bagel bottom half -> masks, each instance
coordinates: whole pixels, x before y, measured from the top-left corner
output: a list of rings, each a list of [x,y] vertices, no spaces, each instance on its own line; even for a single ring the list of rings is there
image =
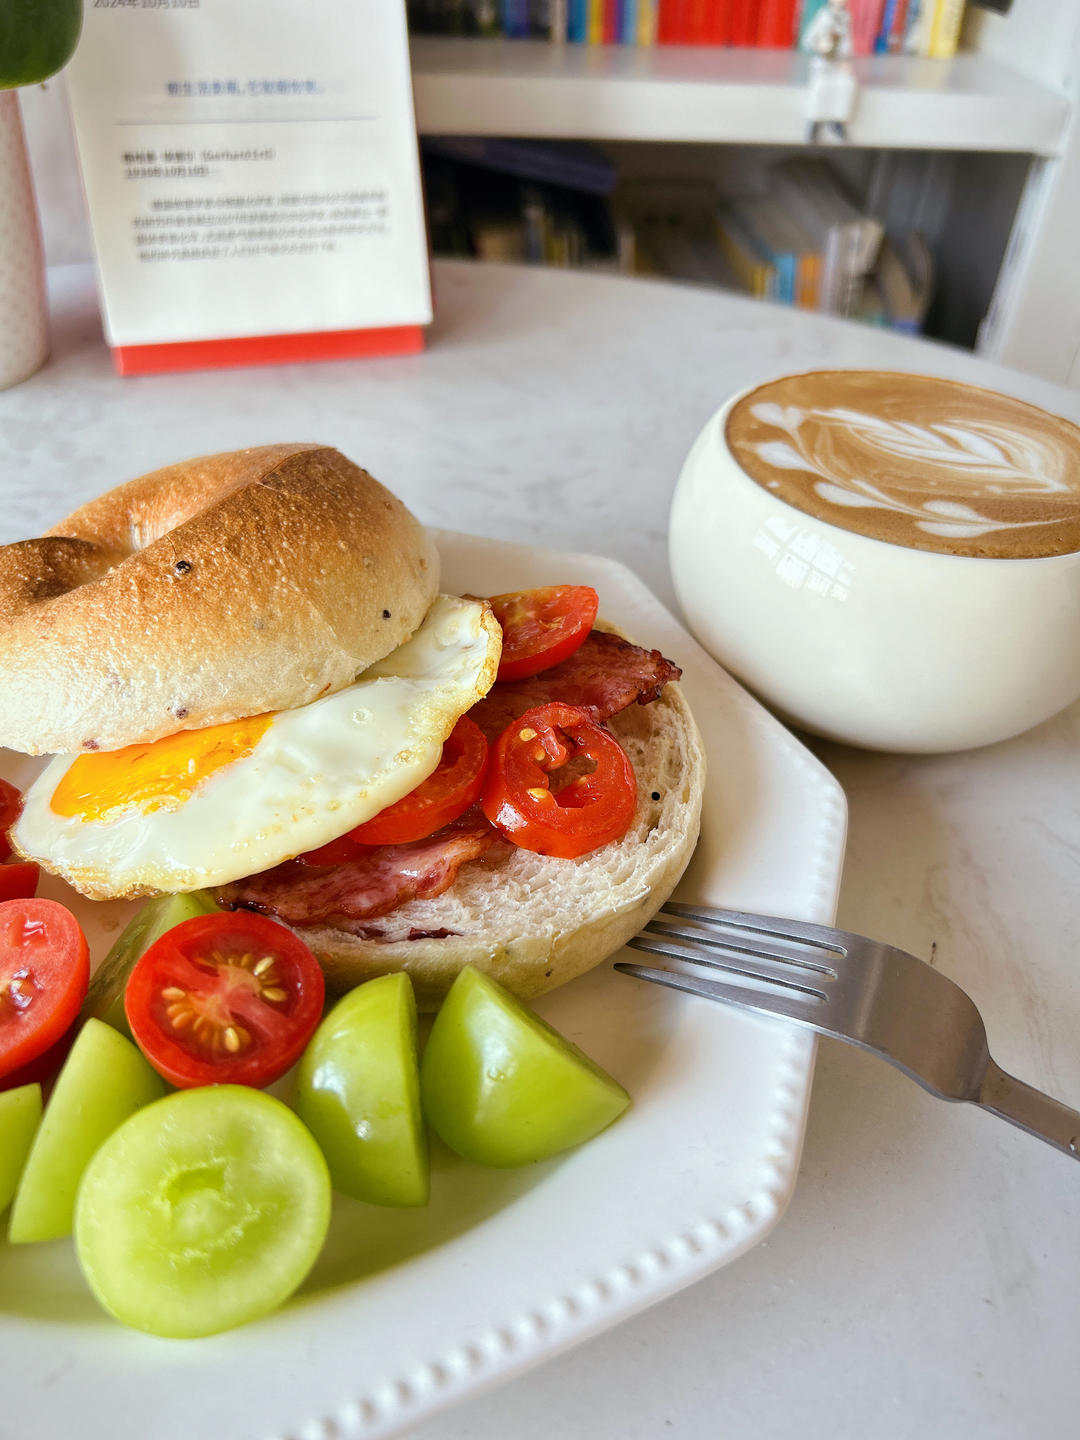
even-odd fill
[[[577,860],[547,858],[517,847],[500,847],[497,857],[464,865],[452,886],[439,897],[411,901],[374,923],[394,935],[423,932],[418,939],[369,939],[326,927],[307,927],[297,932],[318,956],[330,987],[339,992],[387,972],[404,971],[411,976],[420,1009],[435,1009],[462,966],[471,962],[525,1000],[554,988],[596,966],[642,928],[668,898],[689,862],[699,831],[705,767],[703,746],[697,727],[677,685],[669,684],[655,703],[632,706],[607,722],[634,764],[639,796],[634,819],[625,837]],[[432,939],[430,931],[452,932]]]

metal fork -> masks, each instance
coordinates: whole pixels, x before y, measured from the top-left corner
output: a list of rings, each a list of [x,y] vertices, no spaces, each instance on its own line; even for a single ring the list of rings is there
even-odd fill
[[[614,968],[633,976],[769,1016],[777,1016],[881,1056],[941,1099],[972,1102],[1080,1160],[1080,1114],[1000,1069],[989,1054],[984,1023],[972,999],[948,977],[908,952],[867,938],[825,926],[705,906],[669,903],[628,945],[639,950],[737,976],[754,985],[731,983],[691,972],[620,962]]]

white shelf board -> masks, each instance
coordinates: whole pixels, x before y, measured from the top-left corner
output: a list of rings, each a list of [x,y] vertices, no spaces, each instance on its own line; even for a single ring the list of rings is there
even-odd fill
[[[803,111],[807,58],[793,51],[778,50],[560,45],[543,42],[415,36],[411,40],[417,120],[421,133],[617,140],[647,140],[791,145],[803,142],[806,129]],[[862,89],[849,136],[851,144],[868,147],[1026,152],[1049,157],[1059,153],[1070,114],[1069,100],[986,56],[965,53],[948,62],[901,56],[870,57],[855,62]]]

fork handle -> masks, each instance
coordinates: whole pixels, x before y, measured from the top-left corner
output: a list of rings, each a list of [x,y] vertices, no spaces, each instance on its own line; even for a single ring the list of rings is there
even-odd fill
[[[1080,1161],[1080,1113],[1006,1073],[990,1058],[975,1103]]]

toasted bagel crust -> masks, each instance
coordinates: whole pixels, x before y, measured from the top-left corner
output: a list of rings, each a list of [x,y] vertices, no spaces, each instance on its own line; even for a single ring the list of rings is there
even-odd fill
[[[358,673],[403,643],[420,623],[438,590],[439,557],[426,532],[401,502],[367,473],[330,447],[293,443],[225,453],[170,466],[118,487],[74,512],[42,537],[0,547],[0,745],[33,754],[109,749],[269,711],[294,708],[348,685]]]

